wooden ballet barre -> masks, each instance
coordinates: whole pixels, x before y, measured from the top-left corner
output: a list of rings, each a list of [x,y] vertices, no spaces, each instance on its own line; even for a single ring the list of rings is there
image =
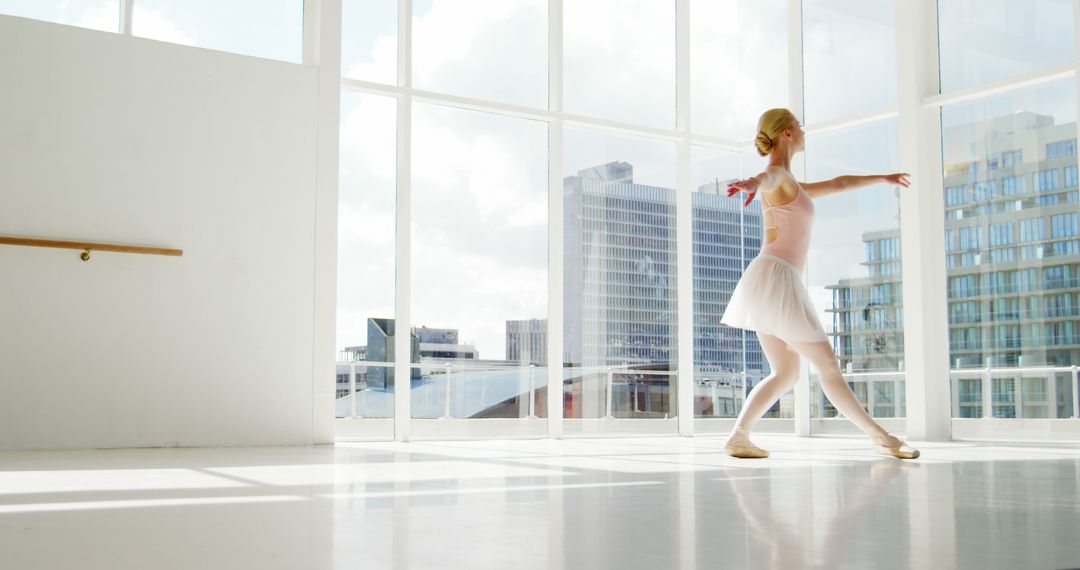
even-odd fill
[[[21,246],[57,248],[82,250],[81,258],[84,262],[89,260],[91,251],[101,251],[152,255],[175,256],[183,256],[182,250],[177,249],[88,242],[76,241],[52,240],[6,236],[0,236],[0,244]]]

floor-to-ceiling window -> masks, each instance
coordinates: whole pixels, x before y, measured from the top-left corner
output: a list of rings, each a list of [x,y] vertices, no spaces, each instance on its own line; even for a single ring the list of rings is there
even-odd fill
[[[341,165],[339,176],[336,344],[338,348],[336,372],[335,417],[378,418],[393,418],[394,376],[394,312],[396,144],[396,99],[385,96],[347,92],[342,94],[340,143]]]
[[[335,415],[339,418],[385,419],[395,417],[395,309],[397,148],[398,138],[397,126],[398,98],[370,92],[343,91],[341,95],[337,274],[336,364]],[[390,85],[397,84],[397,2],[393,0],[373,1],[346,0],[342,1],[341,77]]]
[[[876,419],[905,416],[904,354],[899,205],[897,192],[917,191],[917,186],[904,191],[881,183],[815,200],[816,221],[806,277],[812,298],[828,333],[844,375],[862,406]],[[805,0],[803,4],[803,26],[806,142],[805,180],[819,181],[847,175],[854,176],[891,173],[900,170],[896,123],[897,82],[895,0]],[[833,418],[839,414],[822,392],[816,373],[810,372],[810,418]]]
[[[1080,234],[1077,230],[1078,203],[1076,182],[1065,184],[1065,172],[1076,168],[1076,84],[1070,78],[942,108],[944,180],[948,198],[945,209],[950,343],[954,417],[1051,418],[1072,417],[1075,379],[1071,369],[1080,359],[1080,311],[1076,304],[1080,286]]]
[[[565,132],[564,172],[564,364],[568,380],[564,388],[564,416],[568,421],[568,430],[589,424],[573,420],[612,419],[669,419],[677,416],[675,364],[678,341],[676,325],[676,260],[675,147],[672,143],[569,126]]]
[[[1075,366],[1080,363],[1080,310],[1076,307],[1080,285],[1080,235],[1077,230],[1078,200],[1076,176],[1077,104],[1075,75],[1055,79],[1056,68],[1075,61],[1073,2],[1057,0],[1030,2],[940,0],[939,7],[941,94],[966,91],[972,95],[941,106],[942,154],[946,238],[952,409],[953,418],[1075,418],[1077,384]]]
[[[754,175],[763,169],[767,161],[745,145],[728,148],[696,144],[692,149],[692,192],[694,332],[694,402],[696,418],[730,418],[738,416],[747,393],[771,371],[754,333],[721,325],[720,320],[741,273],[761,249],[762,228],[761,202],[756,200],[745,208],[741,199],[726,197],[727,183]],[[788,28],[789,13],[787,0],[718,2],[695,0],[689,3],[692,15],[690,31],[692,131],[728,140],[745,141],[756,136],[758,116],[769,107],[791,107]],[[789,394],[766,413],[766,417],[793,417],[793,402]]]
[[[533,401],[538,382],[545,380],[546,355],[537,341],[547,334],[542,325],[547,315],[547,202],[546,125],[541,122],[418,102],[413,107],[412,150],[411,313],[412,349],[411,408],[413,418],[524,418],[536,415]]]

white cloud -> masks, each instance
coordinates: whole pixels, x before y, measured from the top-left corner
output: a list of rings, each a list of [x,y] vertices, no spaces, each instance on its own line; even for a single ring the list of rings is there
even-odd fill
[[[675,3],[655,0],[596,0],[587,2],[571,2],[564,5],[565,102],[568,112],[668,128],[675,127]]]
[[[393,83],[397,73],[397,39],[396,35],[379,35],[374,40],[369,59],[348,65],[344,76],[371,81]]]
[[[807,3],[804,9],[804,81],[806,109],[804,123],[816,123],[842,116],[877,110],[896,103],[896,30],[893,2],[884,0],[847,0],[841,4],[817,0]]]
[[[413,63],[414,85],[419,88],[542,108],[547,102],[547,8],[545,0],[455,0],[434,2],[429,11],[416,15],[414,30],[414,58]]]
[[[72,15],[73,10],[69,2],[63,2],[61,6],[61,17],[60,22],[98,30],[115,32],[119,31],[119,16],[118,7],[111,3],[92,8],[84,8],[77,11],[77,16]]]
[[[199,36],[197,32],[180,30],[172,21],[155,12],[141,8],[136,2],[132,16],[132,30],[134,35],[166,42],[192,46],[199,46]]]
[[[418,104],[413,113],[413,299],[414,323],[431,326],[458,328],[464,341],[475,343],[483,358],[504,358],[506,319],[546,318],[547,284],[547,197],[546,126],[541,123]]]
[[[695,131],[736,140],[748,140],[753,138],[758,117],[768,108],[789,106],[789,84],[786,0],[742,0],[735,2],[717,2],[710,0],[698,0],[691,3],[691,51],[693,111],[692,117]]]

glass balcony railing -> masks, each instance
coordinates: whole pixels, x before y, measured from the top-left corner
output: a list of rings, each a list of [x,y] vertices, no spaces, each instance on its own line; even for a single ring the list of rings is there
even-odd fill
[[[460,362],[411,365],[410,396],[413,419],[430,419],[547,418],[547,393],[548,367],[534,365],[522,366],[476,365]],[[563,416],[568,419],[662,419],[676,417],[675,394],[677,372],[626,367],[565,367],[563,373]],[[358,361],[338,361],[337,366],[337,418],[393,418],[394,409],[393,364]]]
[[[906,418],[906,392],[905,373],[892,371],[882,372],[871,372],[848,372],[843,375],[863,409],[874,418]],[[813,373],[811,378],[811,418],[831,418],[842,416],[825,396]]]
[[[546,418],[548,368],[540,366],[516,367],[440,363],[412,366],[411,391],[413,418],[425,419]],[[1049,367],[956,368],[950,371],[953,399],[953,418],[1076,418],[1079,408],[1080,367]],[[563,377],[563,414],[566,419],[664,419],[676,417],[677,372],[616,367],[566,368]],[[337,418],[393,418],[394,406],[394,369],[390,362],[338,361]],[[759,374],[727,373],[699,374],[694,383],[694,415],[698,418],[736,418],[750,389],[765,378]],[[906,418],[906,385],[904,372],[855,372],[843,374],[865,410],[876,418]],[[816,382],[811,383],[811,417],[826,418],[838,416]],[[767,417],[792,417],[792,411],[779,407],[766,413]]]
[[[952,417],[959,418],[1076,418],[1080,405],[1077,399],[1080,370],[1077,366],[1063,367],[1048,366],[1044,367],[990,367],[950,371],[953,399]]]

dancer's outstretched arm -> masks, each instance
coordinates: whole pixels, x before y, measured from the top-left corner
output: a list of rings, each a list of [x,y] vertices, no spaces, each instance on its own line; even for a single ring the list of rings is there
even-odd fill
[[[837,193],[854,190],[875,184],[884,183],[906,187],[910,186],[909,173],[894,173],[881,175],[859,176],[840,176],[830,180],[811,183],[800,183],[804,190],[814,199]]]
[[[778,172],[774,172],[773,167],[769,167],[764,171],[750,178],[743,180],[739,180],[728,185],[728,197],[731,197],[740,192],[747,192],[747,197],[744,203],[744,208],[751,203],[758,192],[771,190],[779,184],[781,178]]]

